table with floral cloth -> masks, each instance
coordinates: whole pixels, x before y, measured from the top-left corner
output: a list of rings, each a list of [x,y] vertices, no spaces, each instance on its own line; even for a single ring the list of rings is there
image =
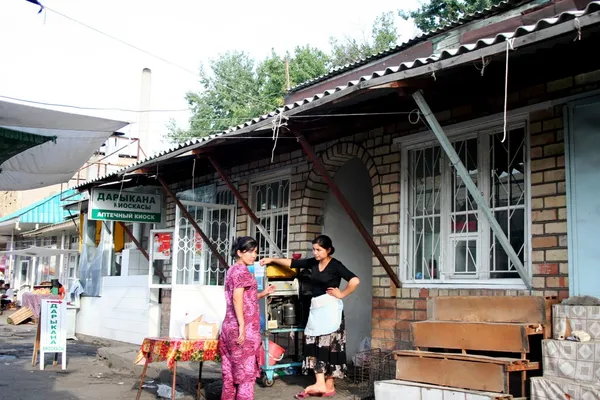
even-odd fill
[[[200,396],[202,367],[204,361],[220,361],[220,355],[218,345],[218,340],[185,339],[165,337],[150,337],[144,339],[134,363],[137,364],[144,360],[144,367],[139,385],[137,399],[141,398],[140,397],[148,363],[166,361],[168,368],[173,371],[172,394],[172,399],[175,399],[176,375],[177,361],[187,362],[185,361],[199,362],[198,396]]]

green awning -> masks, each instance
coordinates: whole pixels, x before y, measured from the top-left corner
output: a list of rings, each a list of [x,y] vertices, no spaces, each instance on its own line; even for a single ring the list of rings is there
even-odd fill
[[[53,141],[56,142],[56,136],[46,136],[29,133],[27,133],[0,127],[0,165],[14,156],[30,148],[40,145],[49,141]]]

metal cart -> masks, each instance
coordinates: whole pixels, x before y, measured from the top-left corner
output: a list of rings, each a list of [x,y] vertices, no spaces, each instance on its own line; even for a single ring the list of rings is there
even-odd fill
[[[303,362],[291,360],[287,362],[280,360],[273,365],[269,365],[270,356],[269,353],[269,339],[274,335],[294,333],[295,357],[299,355],[300,344],[299,334],[304,331],[304,327],[299,326],[301,319],[295,314],[295,324],[282,324],[278,323],[278,319],[272,315],[273,308],[272,307],[273,302],[282,302],[285,300],[287,304],[296,304],[296,310],[300,301],[300,292],[298,279],[289,277],[281,278],[269,278],[266,272],[266,268],[262,271],[257,267],[255,274],[261,290],[271,285],[275,285],[277,289],[274,293],[259,301],[261,324],[261,332],[263,341],[264,359],[264,365],[260,365],[261,371],[261,382],[265,387],[269,387],[273,386],[276,371],[291,368],[300,368]],[[260,276],[263,272],[264,276]]]

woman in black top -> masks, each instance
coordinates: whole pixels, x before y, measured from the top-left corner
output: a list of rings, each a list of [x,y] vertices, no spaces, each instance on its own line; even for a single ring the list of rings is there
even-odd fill
[[[313,298],[327,294],[341,300],[351,294],[358,286],[360,282],[358,277],[350,271],[339,261],[331,257],[335,250],[329,237],[322,235],[312,240],[313,258],[298,260],[265,258],[261,259],[261,265],[274,264],[294,268],[311,270],[311,279]],[[342,313],[341,324],[335,332],[326,335],[312,336],[305,334],[305,358],[303,362],[303,373],[308,375],[308,370],[313,370],[316,377],[316,383],[308,387],[295,398],[304,398],[310,396],[330,397],[335,394],[334,378],[344,378],[346,371],[346,336],[344,318]],[[348,282],[342,291],[339,286],[342,278]]]

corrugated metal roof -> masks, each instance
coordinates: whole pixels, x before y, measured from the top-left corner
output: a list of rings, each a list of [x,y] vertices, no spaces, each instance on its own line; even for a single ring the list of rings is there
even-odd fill
[[[417,44],[424,42],[433,37],[454,29],[471,22],[484,19],[494,15],[500,12],[506,11],[527,2],[523,0],[507,0],[498,4],[477,12],[466,15],[452,22],[432,31],[427,32],[417,36],[401,44],[393,46],[388,49],[345,65],[336,67],[324,75],[314,78],[292,87],[289,91],[290,94],[328,79],[369,63],[412,47]]]
[[[63,201],[60,201],[63,197],[75,194],[73,189],[68,190],[46,198],[32,204],[4,217],[0,218],[0,223],[3,222],[18,218],[20,223],[52,224],[64,222],[69,215],[67,211],[63,209]]]
[[[204,145],[223,136],[233,136],[246,132],[238,132],[243,129],[251,127],[260,123],[267,124],[269,119],[283,112],[294,110],[293,114],[299,113],[309,107],[308,105],[316,101],[344,91],[348,91],[364,82],[445,60],[467,53],[482,49],[552,27],[600,11],[600,0],[596,0],[589,3],[584,10],[574,10],[564,12],[555,17],[542,19],[533,25],[520,26],[514,32],[499,34],[492,38],[482,39],[473,44],[463,45],[455,49],[445,50],[438,54],[434,54],[425,58],[419,58],[411,62],[406,62],[394,67],[389,67],[384,70],[375,72],[332,89],[284,106],[274,111],[228,129],[223,132],[188,141],[150,156],[111,174],[105,175],[81,184],[77,188],[114,176],[137,170],[147,164],[158,160],[167,156],[174,157]],[[573,26],[574,33],[577,30]],[[292,114],[287,116],[293,118]]]

